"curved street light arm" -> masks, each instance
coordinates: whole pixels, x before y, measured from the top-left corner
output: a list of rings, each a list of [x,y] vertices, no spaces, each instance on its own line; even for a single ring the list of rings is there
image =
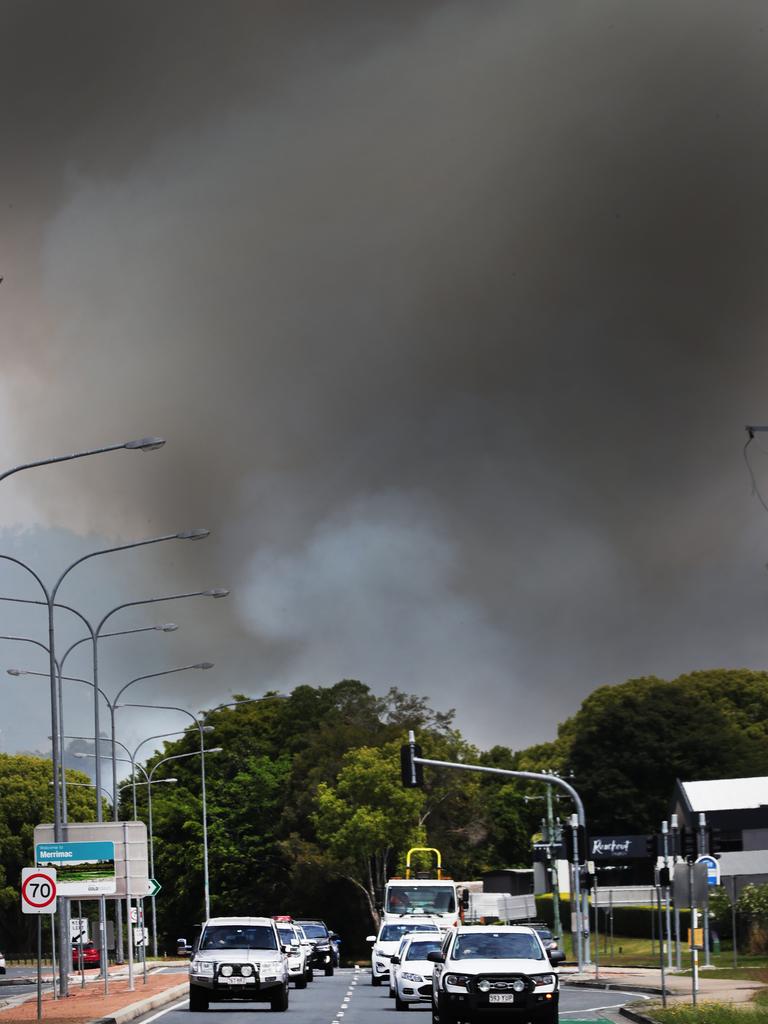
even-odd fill
[[[100,621],[95,631],[97,635],[101,635],[101,629],[109,618],[117,612],[126,608],[150,604],[160,603],[175,600],[200,596],[208,596],[209,591],[203,590],[188,592],[138,600],[123,603],[117,606],[104,615]]]
[[[34,461],[18,465],[0,473],[0,482],[12,475],[25,470],[46,466],[122,449],[138,449],[146,451],[154,450],[161,447],[165,444],[165,440],[160,438],[144,438],[139,440],[117,443],[95,448]]]
[[[133,706],[141,706],[139,705],[119,704],[119,698],[127,688],[137,682],[149,679],[189,670],[198,669],[204,665],[208,665],[211,663],[194,663],[140,676],[133,679],[124,684],[118,692],[113,701],[115,708]]]
[[[51,591],[51,596],[53,600],[67,575],[76,567],[86,561],[103,554],[116,553],[178,538],[179,534],[177,532],[171,534],[111,547],[87,553],[74,561],[62,572]]]
[[[190,752],[166,757],[157,762],[152,768],[149,773],[149,780],[153,782],[153,777],[154,773],[159,766],[167,762],[200,755],[200,751],[193,751]]]

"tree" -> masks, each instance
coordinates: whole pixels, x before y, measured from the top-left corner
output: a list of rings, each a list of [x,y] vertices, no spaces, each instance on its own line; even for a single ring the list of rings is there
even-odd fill
[[[620,685],[599,687],[583,702],[578,712],[558,728],[558,741],[520,752],[519,764],[573,771],[573,782],[585,803],[590,828],[598,832],[630,832],[654,831],[665,814],[676,779],[706,779],[768,774],[768,674],[743,670],[711,670],[688,674],[671,681],[650,677],[630,680]],[[543,764],[550,758],[558,763]]]
[[[34,865],[33,834],[35,825],[53,821],[53,804],[50,760],[28,755],[10,755],[0,753],[0,912],[0,949],[13,952],[27,952],[33,948],[33,923],[20,912],[20,878],[22,868]],[[95,817],[93,790],[73,786],[68,791],[69,819],[73,821],[92,821]],[[67,780],[71,782],[89,783],[88,776],[81,772],[67,770]]]
[[[365,894],[373,923],[378,923],[377,899],[383,891],[395,856],[413,845],[425,845],[423,828],[420,823],[426,796],[420,789],[404,789],[400,783],[399,744],[394,742],[380,748],[364,747],[346,753],[334,787],[324,782],[318,786],[315,811],[312,817],[319,841],[325,845],[338,871]]]

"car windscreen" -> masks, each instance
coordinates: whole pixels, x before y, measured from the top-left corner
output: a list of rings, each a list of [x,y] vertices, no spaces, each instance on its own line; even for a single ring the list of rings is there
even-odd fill
[[[377,941],[388,942],[398,941],[406,932],[423,931],[436,931],[436,927],[431,924],[391,924],[383,926]]]
[[[211,925],[205,929],[199,948],[206,951],[231,949],[235,950],[244,949],[275,950],[277,946],[273,929],[266,925]]]
[[[307,937],[311,939],[324,939],[328,938],[328,932],[324,925],[317,924],[304,924],[302,927]]]
[[[520,959],[543,960],[544,955],[539,943],[532,934],[518,933],[490,932],[461,934],[457,937],[452,957],[454,959]]]
[[[439,952],[441,948],[441,942],[438,938],[432,941],[417,941],[412,942],[408,949],[406,956],[406,960],[426,960],[428,952]]]
[[[387,894],[386,912],[396,914],[446,914],[455,912],[455,902],[453,888],[449,886],[412,886],[398,885],[389,887]]]
[[[292,930],[279,928],[278,930],[280,937],[282,943],[286,945],[291,945],[296,944],[296,938],[293,933]]]

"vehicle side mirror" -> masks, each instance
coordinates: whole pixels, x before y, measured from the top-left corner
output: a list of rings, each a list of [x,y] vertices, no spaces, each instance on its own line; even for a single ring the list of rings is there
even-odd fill
[[[566,957],[564,951],[558,949],[548,950],[548,957],[551,964],[557,965],[565,961]]]
[[[375,943],[376,939],[376,935],[370,935],[368,936],[367,936],[365,941],[371,943]]]
[[[390,962],[395,965],[400,964],[401,960],[399,956],[395,955],[394,955],[390,958]]]
[[[281,951],[284,953],[289,954],[293,951],[293,947],[289,944],[281,944]]]
[[[443,953],[440,951],[431,951],[427,953],[427,961],[438,964],[440,963],[444,963],[445,959]]]

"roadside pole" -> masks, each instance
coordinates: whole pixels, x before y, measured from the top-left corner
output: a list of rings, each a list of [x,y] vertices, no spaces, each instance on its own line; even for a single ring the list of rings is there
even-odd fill
[[[42,1019],[42,917],[38,915],[37,924],[37,1020]]]
[[[662,890],[659,883],[658,872],[656,872],[656,892],[658,915],[658,923],[660,940],[659,945],[659,956],[661,979],[662,1005],[665,1009],[667,1004],[666,999],[665,964],[664,945],[662,937],[663,933],[662,914]]]
[[[599,982],[599,910],[598,887],[595,873],[595,879],[593,887],[593,900],[595,924],[594,927],[594,935],[595,939],[594,944],[595,980]]]
[[[708,887],[703,910],[704,961],[705,966],[710,966],[710,945],[709,926]],[[706,815],[702,812],[699,816],[698,848],[700,856],[708,854],[708,839],[706,825]]]
[[[737,925],[736,894],[736,876],[731,876],[731,906],[732,928],[733,962],[734,967],[738,967],[737,938]]]
[[[688,860],[688,867],[689,902],[690,910],[690,949],[692,980],[692,1004],[695,1008],[697,1004],[698,978],[698,949],[696,945],[696,933],[698,922],[698,913],[695,905],[693,861]]]
[[[681,933],[680,911],[679,906],[680,901],[675,893],[674,902],[675,934],[675,952],[676,968],[679,972],[682,968]],[[670,818],[672,842],[673,860],[673,864],[676,864],[679,851],[679,839],[678,818],[677,814],[673,813]]]
[[[55,914],[50,914],[51,936],[52,964],[52,989],[54,1001],[58,998],[57,993],[57,983],[56,985],[57,971],[56,940],[56,929]],[[65,969],[65,965],[62,952],[62,969]]]
[[[547,812],[547,833],[548,851],[550,868],[553,905],[553,925],[555,938],[562,942],[562,928],[560,916],[560,903],[559,884],[557,864],[557,856],[553,854],[554,848],[552,844],[558,841],[555,831],[552,788],[549,784],[546,788]]]
[[[572,831],[573,853],[573,886],[571,906],[575,908],[576,952],[580,971],[583,970],[584,960],[583,934],[584,930],[581,911],[581,902],[578,828],[579,822],[577,814],[572,814],[570,822]]]
[[[664,867],[667,874],[667,884],[665,888],[665,918],[666,922],[667,960],[668,969],[671,970],[673,965],[673,946],[670,899],[670,879],[671,877],[669,863],[669,825],[667,821],[662,821],[661,829],[663,844],[663,857]]]

